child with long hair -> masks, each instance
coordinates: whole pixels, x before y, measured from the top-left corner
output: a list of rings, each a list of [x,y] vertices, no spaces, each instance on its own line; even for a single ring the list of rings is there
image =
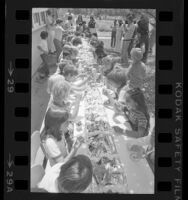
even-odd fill
[[[111,105],[112,106],[115,108],[115,112],[119,112],[117,111],[116,110],[116,102],[119,97],[120,91],[121,93],[122,88],[124,88],[127,82],[126,78],[126,74],[122,71],[114,71],[114,70],[112,71],[106,75],[106,83],[107,89],[103,89],[103,94],[107,96],[108,98],[108,102],[107,100],[104,104],[107,106]],[[108,89],[114,90],[115,95],[115,98],[111,95]]]
[[[148,135],[148,133],[150,125],[150,117],[148,111],[147,105],[146,105],[144,96],[140,88],[135,88],[126,92],[125,98],[125,102],[126,106],[122,107],[124,112],[125,117],[128,118],[130,124],[132,129],[130,130],[124,130],[120,128],[117,126],[113,127],[115,132],[119,134],[125,135],[130,137],[139,138]]]

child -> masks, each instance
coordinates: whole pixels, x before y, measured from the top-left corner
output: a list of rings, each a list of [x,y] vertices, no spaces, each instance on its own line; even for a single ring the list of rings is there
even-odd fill
[[[43,61],[44,65],[44,67],[42,67],[40,71],[41,73],[41,77],[49,76],[49,70],[48,65],[46,61],[46,57],[48,56],[49,52],[47,39],[48,37],[48,32],[44,31],[43,31],[40,33],[41,41],[37,47],[41,53],[41,55],[40,55]]]
[[[116,68],[117,67],[115,67],[118,62],[120,62],[121,58],[119,57],[113,57],[110,55],[107,56],[102,59],[102,67],[101,71],[102,69],[101,73],[105,76],[106,76]]]
[[[85,90],[85,86],[84,86],[87,82],[89,78],[89,75],[85,80],[81,79],[83,80],[79,83],[75,83],[76,79],[79,78],[78,73],[78,72],[77,68],[73,65],[67,64],[64,68],[62,72],[61,72],[67,82],[71,83],[71,91],[75,92],[78,91],[76,92],[80,92],[84,90]]]
[[[146,76],[146,68],[145,64],[141,61],[143,57],[143,53],[141,49],[139,48],[133,48],[131,51],[131,57],[133,61],[131,65],[126,72],[127,81],[127,85],[121,90],[119,99],[120,101],[124,101],[124,96],[127,90],[135,88],[141,88],[142,90],[143,86],[144,80]]]
[[[82,44],[82,41],[80,37],[76,37],[72,38],[71,42],[73,46],[77,46]]]
[[[88,187],[92,182],[93,168],[91,160],[87,156],[83,155],[79,155],[67,159],[63,162],[57,164],[50,169],[50,171],[46,172],[42,180],[38,185],[39,188],[42,188],[49,192],[54,193],[80,193],[86,190]],[[75,145],[75,149],[79,149],[79,148],[83,142],[78,140],[78,141]]]
[[[51,76],[50,77],[48,80],[48,84],[47,89],[48,94],[51,94],[53,86],[54,86],[54,83],[60,80],[64,81],[65,80],[63,76],[60,74],[54,74]]]
[[[98,63],[100,64],[102,58],[106,57],[107,55],[104,50],[104,45],[103,41],[99,41],[97,45],[96,44],[95,53],[97,55]]]
[[[150,123],[149,125],[150,117],[148,113],[148,110],[146,105],[144,96],[142,92],[139,88],[135,88],[137,89],[132,89],[127,91],[125,97],[125,101],[126,107],[124,107],[124,114],[128,119],[131,126],[132,130],[124,130],[117,126],[113,127],[115,132],[119,134],[122,134],[131,137],[138,138],[143,137],[148,135],[149,129]]]
[[[62,52],[59,58],[60,62],[62,62],[64,60],[71,60],[72,62],[72,63],[76,64],[77,60],[76,58],[78,54],[78,51],[76,47],[68,45],[65,45],[63,48]]]
[[[76,26],[76,32],[79,32],[80,34],[83,33],[83,25],[84,24],[80,23]]]

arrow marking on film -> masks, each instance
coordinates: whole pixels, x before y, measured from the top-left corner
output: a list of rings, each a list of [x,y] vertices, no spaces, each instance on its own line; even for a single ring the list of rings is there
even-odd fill
[[[12,62],[11,61],[8,69],[8,71],[10,76],[12,76],[14,69],[12,66]]]
[[[11,161],[11,154],[9,152],[9,158],[7,162],[9,168],[11,168],[11,167],[14,163],[12,159]]]

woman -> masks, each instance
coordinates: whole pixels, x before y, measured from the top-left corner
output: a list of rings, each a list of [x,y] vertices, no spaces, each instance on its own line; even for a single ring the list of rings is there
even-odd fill
[[[57,19],[56,22],[55,33],[54,38],[53,42],[54,40],[54,45],[56,49],[57,55],[58,59],[62,51],[63,47],[63,43],[62,41],[64,29],[62,28],[63,22],[63,20],[59,19]]]
[[[121,60],[123,64],[123,66],[127,67],[129,66],[128,53],[128,49],[130,44],[133,39],[133,35],[135,31],[136,26],[135,25],[133,19],[133,17],[130,13],[127,17],[127,23],[128,21],[127,27],[125,24],[124,29],[124,34],[125,32],[122,46],[121,56]]]
[[[96,22],[93,15],[91,17],[90,15],[90,20],[88,24],[89,29],[91,34],[96,33]]]
[[[55,47],[53,41],[55,33],[54,28],[54,19],[50,10],[48,10],[47,13],[46,24],[47,24],[48,40],[48,46],[49,52],[53,53],[54,51],[55,53]]]
[[[119,19],[117,28],[116,33],[116,38],[115,51],[119,53],[121,52],[121,42],[123,34],[123,25],[122,27],[123,23],[121,19],[120,21]]]
[[[116,43],[116,34],[117,24],[117,20],[114,20],[114,25],[112,27],[111,40],[111,48],[114,48]]]

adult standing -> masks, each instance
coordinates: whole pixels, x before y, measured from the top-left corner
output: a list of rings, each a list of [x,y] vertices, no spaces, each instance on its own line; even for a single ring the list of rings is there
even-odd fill
[[[133,16],[132,14],[128,14],[127,16],[127,20],[128,24],[126,25],[125,23],[124,28],[124,37],[122,46],[121,55],[121,60],[123,64],[123,65],[128,67],[129,66],[128,57],[128,52],[129,44],[130,46],[132,39],[133,41],[133,37],[136,27],[133,21]]]
[[[119,53],[121,52],[121,42],[123,35],[123,24],[122,20],[119,20],[118,23],[116,33],[116,38],[115,51]]]
[[[63,22],[63,20],[59,19],[56,20],[55,33],[54,38],[53,43],[54,41],[54,46],[55,46],[58,58],[59,58],[60,55],[62,51],[63,45],[62,41],[64,29],[62,28]]]
[[[154,49],[156,34],[156,29],[155,24],[151,19],[150,24],[150,28],[151,28],[150,32],[149,36],[150,34],[149,39],[149,49],[152,55],[154,53]]]
[[[89,29],[91,34],[96,33],[96,22],[93,15],[91,15],[90,18],[90,20],[88,24]]]
[[[114,21],[114,25],[112,27],[111,40],[111,48],[114,48],[116,43],[116,37],[117,25],[117,21],[116,18]]]
[[[48,46],[49,52],[53,53],[54,51],[55,53],[55,47],[53,41],[55,33],[54,28],[54,19],[52,14],[50,10],[47,11],[46,23],[47,25],[48,38],[47,42],[48,40]]]
[[[147,62],[148,53],[149,49],[149,20],[147,16],[146,15],[142,15],[140,19],[137,24],[137,28],[138,42],[136,46],[136,47],[141,48],[143,48],[144,45],[144,52],[142,61],[145,63]]]

